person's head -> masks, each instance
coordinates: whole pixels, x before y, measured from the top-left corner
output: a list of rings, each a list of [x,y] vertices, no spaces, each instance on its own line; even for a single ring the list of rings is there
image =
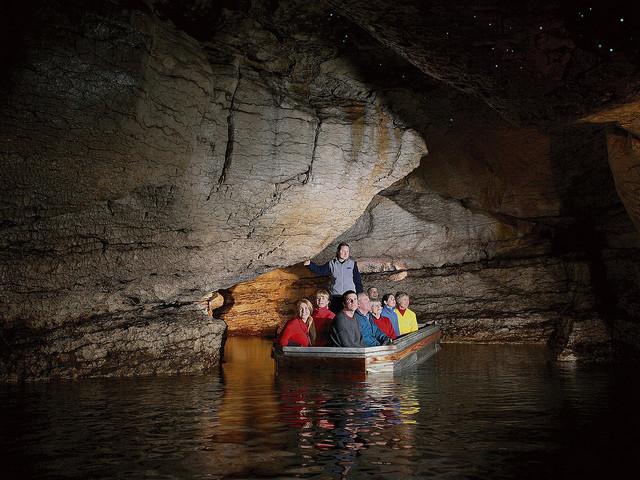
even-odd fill
[[[373,315],[377,318],[379,318],[382,310],[382,305],[380,301],[376,299],[372,300],[371,301],[371,311]]]
[[[348,244],[343,242],[342,242],[338,245],[337,249],[336,256],[340,261],[344,261],[349,258],[350,252],[350,248]]]
[[[370,299],[373,300],[378,298],[378,289],[375,287],[370,287],[367,291],[367,293]]]
[[[366,314],[370,312],[371,310],[371,303],[370,299],[366,293],[361,293],[357,295],[358,303],[358,309],[361,313]]]
[[[328,307],[330,300],[330,295],[328,291],[323,289],[321,289],[316,292],[316,297],[315,297],[317,309],[318,308]]]
[[[350,312],[354,312],[358,307],[358,299],[356,294],[353,290],[349,290],[345,292],[342,297],[343,299],[343,306],[344,310]]]
[[[382,298],[382,302],[384,306],[385,305],[391,308],[395,308],[396,306],[396,298],[394,294],[388,293],[389,294],[385,294]]]
[[[313,312],[313,306],[310,301],[306,299],[301,299],[303,300],[298,301],[296,308],[298,316],[305,321],[310,317]]]
[[[405,292],[397,292],[395,298],[396,296],[396,300],[398,307],[405,309],[408,308],[410,302],[409,295]]]

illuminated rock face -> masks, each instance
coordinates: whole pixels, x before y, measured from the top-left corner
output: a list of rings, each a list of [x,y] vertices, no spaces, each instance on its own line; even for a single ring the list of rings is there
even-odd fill
[[[12,92],[0,115],[2,138],[2,314],[6,355],[0,375],[37,377],[103,374],[110,366],[82,368],[61,354],[52,355],[45,349],[32,349],[39,359],[22,362],[33,366],[21,370],[18,352],[29,354],[20,337],[49,344],[53,335],[64,337],[74,323],[96,322],[114,335],[86,336],[86,341],[106,351],[105,362],[117,355],[106,344],[119,342],[119,317],[143,311],[150,336],[163,330],[164,310],[170,307],[176,320],[182,310],[193,325],[193,306],[210,292],[232,285],[274,267],[289,265],[312,255],[353,224],[375,194],[414,170],[426,151],[424,140],[393,114],[371,84],[325,40],[309,35],[306,40],[279,40],[254,22],[230,14],[207,47],[159,19],[141,12],[91,12],[77,22],[61,13],[26,39],[26,51],[11,71]],[[184,361],[176,354],[176,370],[184,371]],[[212,322],[202,310],[203,329]],[[193,361],[193,370],[200,370],[204,362]],[[113,370],[123,375],[127,371],[113,365]],[[156,350],[162,364],[165,352]],[[191,348],[194,358],[203,352]]]
[[[0,113],[1,196],[0,273],[2,332],[0,336],[0,378],[35,378],[202,370],[216,364],[226,325],[206,315],[207,299],[218,289],[241,300],[219,311],[237,332],[263,334],[291,312],[286,304],[320,284],[313,278],[291,278],[291,271],[267,273],[259,293],[285,296],[285,303],[261,304],[244,281],[315,255],[324,260],[333,254],[336,236],[350,240],[368,281],[391,291],[401,287],[413,293],[416,309],[445,323],[450,339],[543,342],[555,337],[565,359],[606,351],[610,337],[638,351],[638,237],[627,218],[639,225],[637,200],[638,74],[625,51],[606,57],[576,39],[580,37],[559,4],[532,13],[515,6],[400,0],[390,10],[386,1],[309,2],[300,0],[238,2],[223,9],[218,2],[109,2],[88,11],[83,2],[24,10],[21,18],[3,17],[4,26],[18,25],[20,45],[6,56],[5,96]],[[258,315],[261,307],[277,311],[263,324],[252,321],[241,327],[242,310]],[[166,348],[152,348],[153,339],[167,333]],[[620,128],[606,137],[599,124],[613,124]],[[127,369],[126,351],[141,360]],[[501,18],[500,31],[493,31],[493,15]]]
[[[613,137],[592,126],[547,134],[531,132],[526,148],[496,152],[515,138],[525,138],[515,127],[501,132],[501,127],[479,137],[493,140],[482,144],[473,137],[466,144],[443,145],[437,136],[429,136],[439,162],[428,157],[410,177],[377,195],[359,221],[336,241],[348,241],[357,255],[367,286],[373,285],[383,292],[407,291],[411,295],[413,307],[422,319],[437,321],[444,329],[446,341],[515,342],[549,343],[561,360],[601,361],[616,353],[636,355],[640,346],[638,328],[640,313],[638,286],[640,279],[640,239],[626,212],[633,211],[623,195],[616,195],[623,187],[632,191],[633,175],[624,175],[629,180],[620,187],[614,168],[629,169],[633,161],[629,137]],[[613,153],[623,139],[626,146],[615,159]],[[330,245],[319,257],[325,259],[333,253]],[[474,130],[482,134],[484,126],[478,125]],[[636,197],[626,195],[631,204]],[[532,182],[523,181],[528,174]]]

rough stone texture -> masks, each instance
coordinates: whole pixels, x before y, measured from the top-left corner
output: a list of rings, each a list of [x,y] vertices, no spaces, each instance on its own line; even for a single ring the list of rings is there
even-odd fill
[[[377,195],[357,222],[315,258],[318,262],[332,258],[337,242],[347,240],[365,275],[365,284],[378,286],[382,291],[408,290],[414,300],[414,307],[423,318],[437,320],[445,330],[445,341],[520,342],[548,343],[562,360],[601,361],[612,354],[621,357],[639,357],[640,240],[622,205],[608,163],[608,137],[602,128],[582,124],[546,132],[533,128],[512,126],[478,103],[463,96],[439,90],[411,105],[390,95],[395,110],[411,120],[429,141],[430,153],[412,175]],[[297,282],[289,272],[274,272],[274,286],[266,276],[234,288],[268,298],[279,295],[290,300],[276,308],[265,306],[262,317],[235,315],[235,306],[221,314],[232,330],[271,334],[283,310],[313,289],[304,275]],[[238,303],[255,312],[261,307],[245,294]],[[445,106],[455,106],[453,115]]]
[[[226,325],[220,320],[202,316],[201,311],[193,310],[189,313],[167,307],[162,312],[136,311],[105,318],[94,318],[67,324],[59,328],[41,329],[18,327],[4,331],[4,340],[10,342],[11,349],[3,348],[0,358],[0,381],[35,380],[54,378],[74,378],[88,376],[113,376],[146,375],[205,372],[218,366],[222,357],[223,343]]]
[[[570,335],[564,347],[557,356],[558,360],[563,361],[574,361],[586,358],[596,362],[607,361],[611,358],[612,352],[611,335],[601,318],[595,319],[586,319],[570,326]]]
[[[274,336],[278,328],[297,313],[295,307],[297,301],[302,298],[309,298],[315,306],[315,293],[317,289],[326,287],[326,279],[316,276],[305,267],[300,264],[289,268],[279,269],[263,274],[249,281],[240,283],[223,292],[225,303],[223,307],[214,311],[213,315],[224,319],[228,327],[228,335],[243,335]]]
[[[617,114],[616,121],[626,121],[631,117],[638,118],[637,109],[631,116],[624,105],[637,103],[640,93],[640,78],[636,66],[640,43],[635,34],[640,21],[636,9],[629,4],[623,8],[600,8],[590,11],[583,5],[557,1],[534,3],[488,1],[480,3],[468,0],[458,2],[402,0],[394,2],[392,9],[385,0],[329,0],[330,4],[343,15],[351,19],[387,47],[400,54],[423,72],[455,88],[478,97],[506,117],[529,124],[548,125],[606,112],[610,118]]]
[[[636,228],[640,231],[640,140],[630,132],[618,131],[619,132],[609,131],[607,137],[608,157],[610,166],[616,181],[616,189],[629,215],[635,224]]]
[[[24,52],[9,71],[10,94],[0,112],[1,150],[3,163],[0,243],[3,328],[56,329],[81,319],[123,314],[143,307],[192,305],[210,292],[315,254],[354,222],[375,194],[412,171],[426,152],[424,140],[389,110],[374,84],[367,83],[359,69],[327,40],[310,31],[297,37],[277,35],[241,12],[222,10],[217,28],[205,45],[151,14],[106,6],[79,14],[61,5],[45,8],[24,36]],[[331,219],[332,229],[319,235],[318,218]],[[10,335],[5,334],[2,348],[14,349]],[[62,366],[51,375],[64,375]]]
[[[447,322],[449,339],[552,342],[564,358],[607,355],[606,340],[611,334],[613,351],[640,352],[639,239],[619,199],[637,225],[636,140],[640,126],[636,41],[614,38],[591,19],[581,27],[559,2],[534,7],[503,3],[397,1],[306,2],[299,0],[236,2],[185,1],[115,2],[37,2],[0,19],[3,43],[13,47],[1,56],[5,72],[0,113],[0,153],[4,173],[0,179],[0,270],[3,370],[9,378],[128,373],[120,361],[93,369],[94,356],[82,368],[37,346],[39,338],[74,338],[76,325],[103,325],[117,337],[119,319],[145,312],[149,339],[163,329],[162,312],[171,307],[176,318],[209,326],[209,314],[219,303],[212,293],[319,253],[318,260],[332,255],[337,235],[354,243],[354,254],[369,274],[365,280],[411,291],[421,312]],[[282,291],[287,284],[305,294],[318,281],[278,271],[261,280],[261,290],[293,300],[296,295]],[[261,311],[248,283],[224,293],[234,303],[224,314],[234,329],[241,315]],[[611,54],[597,50],[596,33],[617,46]],[[108,336],[92,336],[93,349],[107,352]],[[630,134],[603,134],[603,125],[614,123]],[[636,28],[639,17],[630,15],[619,31]],[[274,306],[267,328],[288,309]],[[261,332],[252,321],[236,331]],[[194,343],[199,333],[189,328]]]

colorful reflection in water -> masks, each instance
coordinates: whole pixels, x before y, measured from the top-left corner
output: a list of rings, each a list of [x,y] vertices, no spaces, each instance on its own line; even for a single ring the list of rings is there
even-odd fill
[[[46,384],[7,385],[0,387],[2,405],[0,449],[4,478],[363,478],[367,479],[410,478],[586,478],[615,476],[640,466],[640,416],[637,412],[639,396],[630,386],[624,369],[568,367],[547,362],[544,349],[515,346],[446,345],[434,358],[402,375],[370,377],[363,381],[324,372],[276,376],[267,339],[233,337],[228,341],[225,365],[218,375],[131,379],[108,379]]]

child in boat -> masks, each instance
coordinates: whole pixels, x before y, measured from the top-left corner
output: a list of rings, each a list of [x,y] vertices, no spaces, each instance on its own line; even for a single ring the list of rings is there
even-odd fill
[[[297,316],[287,322],[278,339],[277,343],[282,346],[297,346],[308,347],[314,344],[316,335],[312,314],[313,312],[313,307],[310,301],[306,299],[301,299],[296,306]]]
[[[400,335],[412,332],[418,330],[417,319],[415,313],[408,308],[410,301],[409,295],[405,292],[399,292],[394,296],[397,302],[397,306],[395,310],[398,318],[399,331]]]
[[[370,315],[372,319],[381,331],[386,335],[394,341],[397,337],[391,321],[388,317],[381,315],[382,309],[382,305],[380,301],[376,299],[377,300],[371,300],[371,310]]]
[[[328,291],[322,289],[317,291],[316,296],[316,308],[313,316],[316,333],[316,339],[314,346],[320,347],[329,345],[330,341],[329,336],[335,315],[328,307],[330,300],[330,295]]]

